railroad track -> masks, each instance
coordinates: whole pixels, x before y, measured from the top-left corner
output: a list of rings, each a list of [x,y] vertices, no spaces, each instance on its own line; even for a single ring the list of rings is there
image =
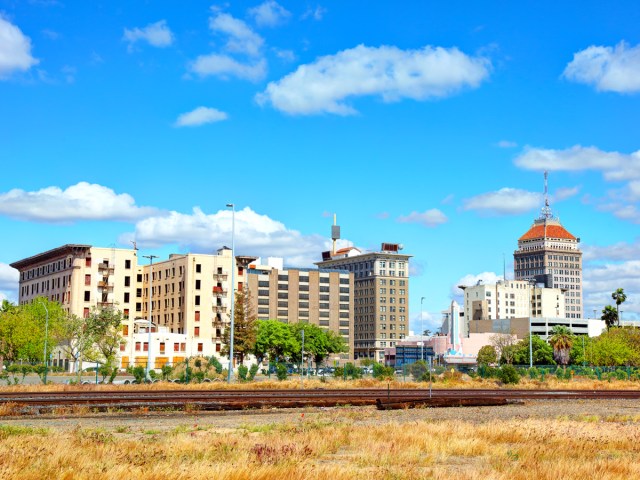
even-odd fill
[[[474,400],[478,405],[487,404],[492,399],[519,400],[542,399],[640,399],[640,390],[556,390],[438,389],[433,390],[431,396],[427,389],[331,389],[297,390],[165,390],[141,391],[128,388],[105,391],[26,392],[0,392],[0,405],[10,403],[16,409],[25,413],[44,412],[66,407],[85,406],[96,410],[145,408],[154,409],[184,409],[187,405],[203,410],[233,410],[254,408],[330,407],[340,405],[351,405],[355,406],[389,404],[406,405],[429,404],[429,399],[434,406],[461,405]]]

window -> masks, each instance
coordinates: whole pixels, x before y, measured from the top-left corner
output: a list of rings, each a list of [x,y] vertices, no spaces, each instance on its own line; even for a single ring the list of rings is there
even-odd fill
[[[199,337],[200,333],[200,328],[201,327],[198,326],[194,327],[194,335],[195,337]]]
[[[195,305],[198,306],[200,305],[200,297],[201,296],[197,295],[195,297]]]
[[[195,311],[195,321],[200,321],[200,311],[198,310],[199,311]]]
[[[88,274],[86,275],[85,276],[85,286],[90,286],[91,284],[91,276],[92,275]]]
[[[86,302],[90,301],[90,291],[85,291],[84,294],[84,301]]]
[[[197,279],[195,282],[195,288],[196,290],[200,290],[201,288],[201,280]]]
[[[91,267],[91,257],[87,257],[85,260],[85,266],[87,267]]]
[[[269,281],[258,281],[258,287],[269,287]]]
[[[199,352],[203,352],[203,343],[198,343],[197,346],[197,351]]]
[[[136,342],[135,345],[135,349],[136,351],[140,351],[141,347],[141,342]]]
[[[148,352],[149,350],[149,344],[148,342],[144,342],[143,345],[143,350],[144,352]]]
[[[124,286],[126,287],[130,287],[131,281],[131,277],[129,276],[125,276],[124,281]]]
[[[125,262],[125,269],[131,269],[131,261],[130,259],[126,259]]]
[[[129,292],[125,292],[124,295],[124,303],[129,303],[130,301],[130,294]]]
[[[202,268],[201,264],[196,264],[196,273],[201,273],[201,266]]]
[[[142,274],[137,274],[136,278],[137,280],[137,282],[142,282]]]

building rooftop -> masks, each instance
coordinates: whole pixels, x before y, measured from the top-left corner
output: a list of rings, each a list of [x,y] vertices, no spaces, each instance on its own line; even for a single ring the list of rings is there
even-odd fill
[[[536,223],[523,235],[519,239],[519,241],[548,238],[553,238],[573,240],[577,240],[577,238],[569,232],[559,223]]]

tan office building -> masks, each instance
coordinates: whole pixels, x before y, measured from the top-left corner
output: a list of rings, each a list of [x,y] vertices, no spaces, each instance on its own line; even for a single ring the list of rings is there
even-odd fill
[[[401,245],[384,243],[380,251],[364,253],[353,247],[340,249],[334,252],[324,252],[322,261],[315,264],[322,269],[340,269],[352,272],[354,276],[354,290],[352,299],[354,311],[353,333],[354,339],[354,359],[370,358],[380,362],[384,362],[384,348],[395,346],[397,341],[404,339],[409,332],[408,308],[409,300],[409,260],[412,256],[399,253]]]
[[[353,359],[353,307],[352,296],[354,291],[353,274],[345,270],[339,270],[275,268],[270,266],[251,265],[247,271],[247,279],[252,305],[258,319],[276,319],[288,323],[304,322],[328,329],[342,336],[349,347],[349,352],[344,358]]]

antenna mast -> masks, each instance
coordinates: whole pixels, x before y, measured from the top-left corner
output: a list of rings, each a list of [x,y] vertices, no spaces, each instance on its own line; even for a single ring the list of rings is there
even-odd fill
[[[544,206],[541,210],[541,219],[545,219],[545,220],[554,218],[553,216],[549,202],[548,191],[548,171],[544,171]]]

